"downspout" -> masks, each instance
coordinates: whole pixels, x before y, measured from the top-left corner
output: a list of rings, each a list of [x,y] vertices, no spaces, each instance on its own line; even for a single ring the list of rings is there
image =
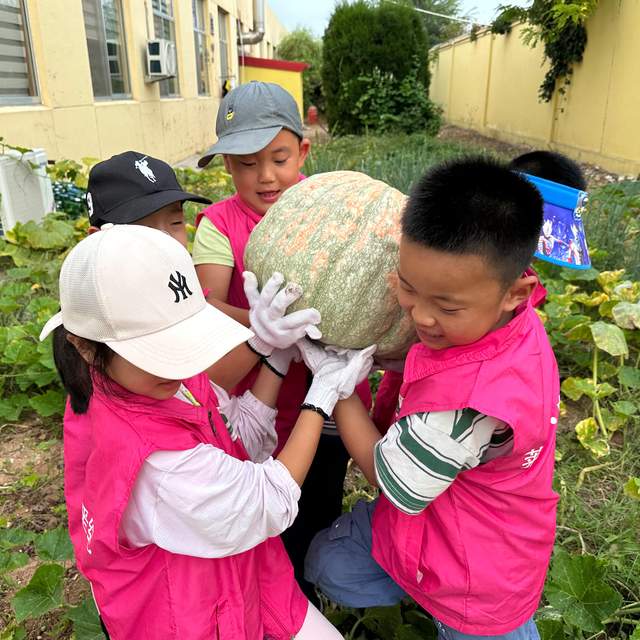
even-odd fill
[[[253,16],[254,26],[252,31],[242,33],[240,30],[238,33],[238,45],[240,46],[257,44],[263,40],[265,33],[265,0],[253,0]]]

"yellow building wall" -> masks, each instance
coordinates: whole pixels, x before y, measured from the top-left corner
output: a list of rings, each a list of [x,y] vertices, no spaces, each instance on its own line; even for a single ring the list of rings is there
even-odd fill
[[[256,67],[247,65],[241,67],[240,75],[242,84],[252,81],[270,82],[280,85],[292,95],[297,103],[301,118],[303,118],[303,93],[302,72]]]
[[[538,98],[538,90],[547,69],[540,44],[535,48],[524,45],[521,39],[522,26],[516,26],[509,35],[493,35],[487,31],[480,33],[476,42],[464,37],[445,43],[434,50],[435,55],[431,67],[430,97],[442,107],[446,122],[476,130],[486,135],[511,142],[524,142],[539,148],[555,149],[579,160],[595,163],[611,171],[626,174],[640,173],[640,83],[636,81],[637,62],[640,58],[640,40],[637,36],[637,27],[640,23],[640,0],[621,0],[617,2],[600,2],[596,14],[588,21],[588,43],[582,63],[575,66],[573,75],[563,94],[555,93],[551,103],[541,103]]]
[[[173,163],[204,150],[215,141],[215,120],[222,93],[219,45],[218,6],[227,12],[228,60],[236,84],[240,82],[236,40],[236,19],[241,19],[244,31],[253,29],[253,0],[206,0],[207,50],[209,54],[209,96],[198,95],[192,9],[192,0],[173,0],[177,50],[179,97],[161,98],[158,83],[146,83],[146,40],[154,34],[151,0],[122,0],[122,7],[130,86],[130,99],[94,99],[81,0],[26,0],[34,62],[37,73],[40,104],[0,106],[0,134],[8,143],[29,147],[44,147],[50,159],[93,157],[102,159],[129,149],[139,150]],[[271,57],[286,32],[267,3],[265,36],[262,43],[245,47],[246,55]],[[214,27],[214,34],[209,33],[210,17]]]

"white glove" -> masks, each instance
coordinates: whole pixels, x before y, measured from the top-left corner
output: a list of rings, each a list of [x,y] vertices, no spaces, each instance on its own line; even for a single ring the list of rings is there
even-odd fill
[[[333,347],[320,347],[304,339],[297,343],[303,359],[314,375],[313,381],[305,399],[304,403],[321,410],[325,417],[330,417],[338,400],[345,399],[352,395],[357,384],[366,378],[370,371],[373,363],[373,354],[377,348],[375,344],[360,350],[337,350]]]
[[[245,271],[243,275],[244,281],[244,290],[250,306],[249,315],[251,328],[255,335],[247,342],[255,352],[263,356],[269,356],[275,348],[285,349],[291,346],[306,335],[315,339],[320,338],[322,334],[316,326],[321,320],[319,312],[313,308],[301,310],[285,316],[286,308],[303,294],[301,286],[290,282],[280,291],[285,278],[279,273],[274,273],[259,292],[256,276],[251,272]]]
[[[270,356],[264,358],[263,362],[277,375],[283,378],[287,375],[291,361],[300,362],[302,358],[298,348],[295,344],[286,349],[274,349]]]

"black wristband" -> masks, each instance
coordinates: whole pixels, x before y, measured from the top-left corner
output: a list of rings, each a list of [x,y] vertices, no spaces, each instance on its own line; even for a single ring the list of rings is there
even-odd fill
[[[269,361],[267,357],[263,356],[261,358],[262,364],[263,364],[272,372],[279,377],[283,379],[285,375],[276,369]]]
[[[324,420],[328,420],[331,418],[319,407],[315,406],[308,403],[303,403],[301,406],[301,410],[308,410],[313,411],[317,413],[322,416]]]

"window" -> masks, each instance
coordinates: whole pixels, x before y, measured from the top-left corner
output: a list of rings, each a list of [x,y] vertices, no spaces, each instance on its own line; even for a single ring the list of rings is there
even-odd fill
[[[29,103],[37,101],[38,91],[30,43],[27,15],[24,0],[0,0],[0,102],[11,103]]]
[[[152,0],[155,38],[160,39],[166,39],[176,43],[175,30],[175,17],[174,17],[172,0]],[[175,96],[179,93],[177,71],[176,76],[159,82],[160,92],[160,96]]]
[[[196,62],[196,75],[199,95],[209,95],[209,89],[208,57],[206,39],[205,6],[205,0],[192,0],[193,19],[194,29],[194,38]]]
[[[126,49],[124,39],[124,31],[122,19],[121,0],[83,0],[83,12],[94,97],[101,98],[126,97],[130,94]]]
[[[223,96],[225,92],[225,87],[227,80],[230,80],[231,76],[229,65],[228,35],[228,13],[218,7],[218,30],[220,57],[220,65],[221,81],[223,88]]]

